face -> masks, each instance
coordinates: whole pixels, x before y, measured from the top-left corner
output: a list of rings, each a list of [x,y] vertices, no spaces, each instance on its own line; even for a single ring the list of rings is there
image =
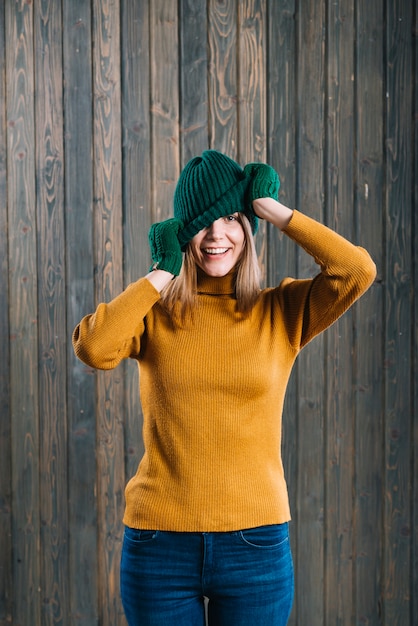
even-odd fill
[[[191,247],[196,264],[208,275],[214,277],[222,277],[229,273],[235,266],[240,259],[245,242],[245,236],[244,231],[238,219],[238,212],[216,220],[208,227],[196,234],[190,242]]]

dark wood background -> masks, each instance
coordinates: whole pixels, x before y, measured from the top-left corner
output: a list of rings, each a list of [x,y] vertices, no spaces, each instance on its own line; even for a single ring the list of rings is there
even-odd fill
[[[291,380],[285,408],[284,453],[293,513],[292,536],[296,573],[296,595],[291,626],[416,626],[418,622],[418,537],[417,285],[417,6],[412,0],[0,0],[0,348],[0,625],[116,626],[125,624],[119,596],[118,576],[125,485],[141,454],[141,415],[135,366],[128,362],[112,372],[96,373],[74,359],[70,338],[74,325],[101,300],[108,300],[149,268],[147,232],[151,222],[171,216],[172,194],[181,167],[192,156],[211,146],[241,161],[268,161],[281,173],[281,200],[324,222],[371,252],[379,273],[370,291],[335,325],[301,354]],[[275,284],[285,275],[308,276],[313,270],[310,258],[263,223],[256,240],[266,284]]]

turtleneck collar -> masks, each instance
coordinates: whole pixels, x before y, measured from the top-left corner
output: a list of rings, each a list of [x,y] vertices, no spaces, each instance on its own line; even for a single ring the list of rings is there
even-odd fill
[[[222,277],[213,277],[209,276],[198,267],[197,270],[197,291],[199,294],[216,295],[235,295],[236,268],[234,268],[227,274]]]

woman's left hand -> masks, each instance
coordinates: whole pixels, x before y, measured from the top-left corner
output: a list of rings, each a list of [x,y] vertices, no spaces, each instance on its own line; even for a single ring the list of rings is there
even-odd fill
[[[270,197],[278,201],[278,194],[280,186],[280,180],[278,175],[274,168],[267,164],[261,163],[249,163],[244,168],[244,173],[250,180],[247,193],[247,199],[250,207],[255,199]]]
[[[251,209],[260,219],[264,219],[270,222],[282,230],[286,227],[291,218],[293,211],[278,202],[278,194],[280,186],[280,180],[278,175],[274,168],[267,164],[261,163],[249,163],[244,168],[244,173],[250,180],[247,195],[247,199]]]

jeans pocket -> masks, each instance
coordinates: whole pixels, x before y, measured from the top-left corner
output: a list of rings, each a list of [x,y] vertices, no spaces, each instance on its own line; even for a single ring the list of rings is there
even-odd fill
[[[261,549],[269,549],[281,547],[289,541],[288,523],[282,523],[284,524],[269,525],[242,530],[238,532],[238,536],[245,545]]]
[[[136,529],[128,527],[125,527],[124,538],[127,542],[136,545],[148,543],[154,540],[157,536],[159,531],[155,530],[141,529]]]

